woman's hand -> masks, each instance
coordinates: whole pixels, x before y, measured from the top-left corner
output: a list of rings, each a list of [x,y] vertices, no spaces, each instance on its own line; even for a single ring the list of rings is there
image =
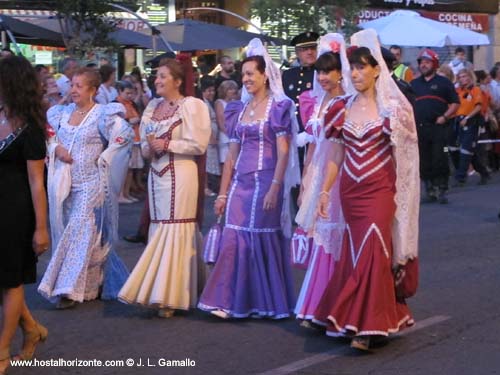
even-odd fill
[[[459,123],[461,127],[465,127],[467,124],[468,119],[464,117]]]
[[[166,141],[162,139],[155,139],[157,138],[154,139],[149,141],[150,148],[155,154],[159,154],[165,151]]]
[[[275,208],[277,204],[278,200],[278,194],[280,190],[278,184],[272,183],[270,188],[268,192],[266,194],[264,198],[263,205],[263,209],[266,210],[271,210]]]
[[[400,285],[406,275],[405,266],[399,265],[392,269],[394,277],[396,287]]]
[[[66,163],[70,164],[74,161],[73,160],[70,154],[66,148],[60,145],[58,145],[55,150],[55,156],[60,160]]]
[[[320,193],[318,205],[318,214],[321,218],[328,219],[329,217],[328,213],[329,195],[325,193]]]
[[[36,255],[39,256],[49,249],[49,236],[47,228],[43,228],[45,229],[39,229],[35,230],[32,242],[33,249]]]
[[[226,199],[222,199],[218,198],[220,199],[216,199],[214,203],[214,212],[216,216],[222,216],[224,213],[226,205]]]

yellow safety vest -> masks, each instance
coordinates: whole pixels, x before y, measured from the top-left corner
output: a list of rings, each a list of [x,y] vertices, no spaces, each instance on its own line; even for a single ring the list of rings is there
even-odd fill
[[[394,73],[399,79],[404,80],[404,77],[406,72],[408,68],[408,67],[401,63],[394,69]]]

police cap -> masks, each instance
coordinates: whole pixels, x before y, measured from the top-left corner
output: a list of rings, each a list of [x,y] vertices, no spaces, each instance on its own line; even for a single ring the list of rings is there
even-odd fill
[[[290,46],[301,47],[312,47],[317,46],[317,41],[319,38],[319,34],[315,32],[305,32],[300,34],[299,34],[292,39],[290,44],[292,45]]]

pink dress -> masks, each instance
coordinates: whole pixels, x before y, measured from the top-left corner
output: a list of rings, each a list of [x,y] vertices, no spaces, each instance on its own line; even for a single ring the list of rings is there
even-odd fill
[[[294,312],[297,319],[311,320],[328,283],[333,274],[335,261],[333,254],[325,252],[325,249],[314,241],[311,242],[311,258],[302,285]],[[300,95],[299,100],[302,120],[305,125],[305,131],[315,139],[311,143],[316,143],[319,139],[322,130],[324,114],[338,98],[335,98],[325,105],[324,110],[320,112],[320,108],[324,98],[315,98],[310,96],[310,90]],[[305,186],[309,183],[306,174],[304,184]]]

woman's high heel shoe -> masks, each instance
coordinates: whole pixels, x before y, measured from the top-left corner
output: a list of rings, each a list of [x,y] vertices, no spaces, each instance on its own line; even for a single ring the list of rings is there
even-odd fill
[[[353,336],[350,347],[363,351],[368,351],[370,346],[370,338],[367,336],[355,336],[354,338]]]
[[[10,366],[10,362],[11,356],[10,358],[10,353],[9,349],[2,349],[4,350],[0,350],[0,362],[8,361],[7,366],[2,370],[0,370],[0,375],[6,375],[9,367]]]
[[[57,303],[55,308],[59,310],[68,309],[76,306],[76,301],[69,299],[65,297],[61,297]]]
[[[31,360],[33,357],[37,346],[40,342],[44,342],[47,338],[48,334],[48,329],[39,323],[35,321],[35,329],[27,332],[22,326],[23,334],[23,348],[20,354],[15,357],[22,360]],[[24,349],[27,345],[29,349]]]
[[[160,308],[157,313],[158,317],[165,318],[170,318],[174,316],[175,311],[174,309],[166,308]]]

